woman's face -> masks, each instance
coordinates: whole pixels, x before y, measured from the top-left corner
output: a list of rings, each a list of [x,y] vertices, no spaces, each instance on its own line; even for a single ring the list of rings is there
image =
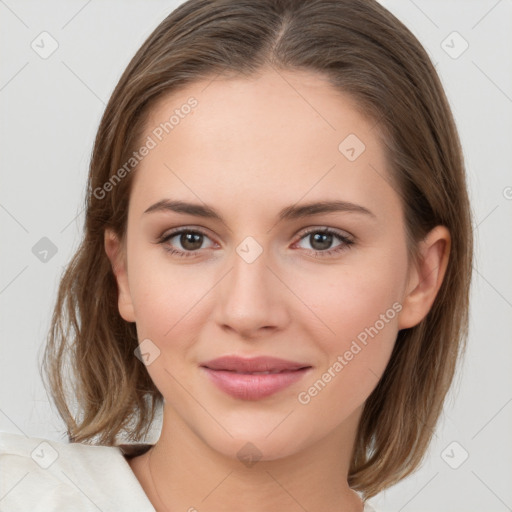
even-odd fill
[[[363,405],[385,369],[399,329],[413,325],[404,300],[408,291],[407,258],[404,220],[399,196],[391,184],[382,146],[373,124],[357,113],[352,102],[314,74],[267,71],[257,78],[203,81],[167,97],[153,109],[142,141],[148,149],[134,172],[126,236],[126,265],[118,260],[119,308],[124,320],[135,322],[148,372],[165,399],[166,412],[217,451],[233,457],[249,441],[266,461],[295,453],[332,434],[343,436],[349,423],[353,428]],[[276,386],[277,376],[234,375],[203,368],[204,363],[228,354],[248,358],[260,356],[278,357],[310,368],[284,376],[285,387]],[[231,393],[214,383],[222,375]],[[176,212],[171,202],[192,205]]]

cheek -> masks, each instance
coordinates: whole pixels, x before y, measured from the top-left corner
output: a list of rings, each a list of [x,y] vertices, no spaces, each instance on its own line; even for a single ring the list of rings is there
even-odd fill
[[[195,342],[200,336],[201,325],[206,321],[201,315],[208,297],[206,293],[211,286],[206,281],[207,275],[193,270],[193,265],[180,266],[166,261],[166,256],[150,254],[154,251],[132,251],[130,282],[130,290],[133,302],[139,342],[145,343],[151,355],[151,362],[146,368],[153,382],[165,397],[173,396],[180,387],[178,382],[186,382],[189,377],[186,372],[188,359],[193,356],[192,351]]]
[[[128,231],[127,249],[128,262],[129,290],[135,317],[137,335],[147,372],[155,385],[164,397],[171,397],[181,389],[179,382],[186,382],[188,376],[183,374],[184,362],[187,358],[201,324],[198,314],[201,310],[197,306],[208,289],[204,274],[193,270],[194,265],[177,265],[165,251],[162,246],[151,243],[136,231]]]
[[[386,259],[380,251],[380,257],[356,266],[348,267],[337,275],[334,283],[309,289],[317,291],[310,296],[315,307],[315,311],[329,328],[323,330],[322,345],[325,358],[324,363],[301,391],[298,401],[307,411],[333,427],[363,403],[375,388],[387,365],[395,343],[398,330],[398,317],[401,310],[401,292],[405,276],[405,255],[389,255]]]
[[[167,256],[162,248],[158,246],[143,250],[138,250],[134,246],[130,261],[130,290],[134,308],[139,340],[150,338],[164,354],[175,353],[187,347],[197,336],[205,319],[198,316],[202,314],[209,299],[208,292],[216,282],[212,273],[192,265],[178,265]]]
[[[303,325],[324,355],[320,367],[308,384],[315,387],[309,394],[306,388],[305,402],[312,398],[328,409],[337,403],[345,415],[347,408],[355,408],[363,402],[375,387],[389,360],[398,333],[398,316],[402,308],[400,292],[404,277],[400,260],[380,258],[373,262],[367,261],[358,268],[348,266],[335,275],[331,272],[328,279],[317,276],[304,279],[297,294],[302,296],[314,314],[308,314],[303,317]]]
[[[324,357],[315,372],[299,391],[295,398],[306,417],[315,418],[315,425],[321,424],[326,428],[335,428],[339,425],[364,403],[375,388],[387,365],[395,343],[397,331],[397,320],[401,305],[397,302],[389,302],[389,290],[381,290],[381,294],[373,287],[373,294],[362,301],[355,300],[345,297],[338,302],[337,307],[329,305],[330,310],[335,309],[331,326],[336,334],[317,338],[317,347],[322,349]]]
[[[344,267],[334,272],[332,268],[323,273],[318,272],[314,273],[304,272],[293,291],[301,298],[306,306],[304,319],[310,319],[317,333],[321,332],[329,342],[329,349],[342,348],[346,342],[357,337],[366,328],[372,326],[380,320],[383,314],[386,318],[386,326],[397,322],[396,308],[392,305],[400,300],[403,278],[399,264],[380,262],[373,264],[368,261],[361,265]]]

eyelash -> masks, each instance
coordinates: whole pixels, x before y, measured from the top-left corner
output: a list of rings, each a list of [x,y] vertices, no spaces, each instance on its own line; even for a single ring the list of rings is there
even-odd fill
[[[303,233],[299,240],[299,241],[312,234],[319,233],[332,235],[339,239],[342,243],[333,249],[323,251],[311,250],[315,257],[325,257],[342,252],[349,249],[354,244],[354,240],[330,228],[313,228]],[[183,251],[174,249],[164,245],[171,239],[180,234],[187,233],[199,234],[209,238],[208,234],[198,229],[180,228],[162,236],[157,241],[157,243],[162,244],[168,253],[181,257],[193,257],[197,254],[198,250],[192,251]]]

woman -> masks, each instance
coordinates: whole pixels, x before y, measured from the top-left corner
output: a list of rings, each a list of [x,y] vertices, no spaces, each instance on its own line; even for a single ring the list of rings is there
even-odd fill
[[[31,479],[32,494],[16,491],[15,477],[7,488],[10,510],[43,509],[106,510],[281,510],[372,511],[369,499],[413,472],[424,456],[466,337],[472,253],[471,218],[459,139],[441,83],[424,49],[408,29],[376,1],[268,0],[257,2],[188,0],[167,17],[148,38],[127,67],[111,97],[98,130],[90,168],[84,239],[61,281],[44,364],[53,398],[68,428],[69,445],[3,434],[0,462],[10,474]],[[162,434],[154,445],[143,444],[158,407],[163,406]],[[74,390],[69,394],[66,362],[74,367]]]

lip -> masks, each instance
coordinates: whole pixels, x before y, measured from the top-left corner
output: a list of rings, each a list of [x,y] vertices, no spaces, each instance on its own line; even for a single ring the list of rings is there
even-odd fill
[[[226,393],[236,398],[247,400],[256,400],[264,398],[284,389],[301,379],[312,369],[310,364],[286,360],[273,357],[263,356],[252,358],[242,358],[238,356],[225,356],[204,363],[200,365],[203,370],[217,387]],[[276,372],[272,373],[255,374],[251,372]]]

